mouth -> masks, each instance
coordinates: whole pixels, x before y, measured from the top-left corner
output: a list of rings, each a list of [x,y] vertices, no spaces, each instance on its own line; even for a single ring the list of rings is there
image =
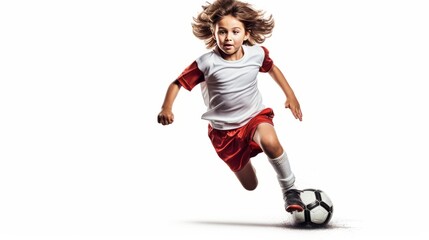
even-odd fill
[[[224,48],[230,50],[228,49],[232,49],[234,46],[235,45],[229,44],[224,44]]]

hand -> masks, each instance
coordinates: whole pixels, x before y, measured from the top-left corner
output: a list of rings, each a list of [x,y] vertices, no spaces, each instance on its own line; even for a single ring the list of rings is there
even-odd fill
[[[165,110],[163,109],[158,115],[157,119],[158,123],[162,124],[163,125],[168,125],[173,123],[174,121],[174,115],[171,110]]]
[[[300,107],[300,105],[296,98],[288,98],[285,104],[285,108],[289,108],[290,109],[292,113],[295,118],[296,119],[300,119],[298,120],[302,121],[302,113]]]

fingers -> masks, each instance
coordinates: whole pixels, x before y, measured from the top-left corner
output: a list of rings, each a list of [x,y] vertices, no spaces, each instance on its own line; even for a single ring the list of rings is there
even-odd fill
[[[299,119],[301,122],[302,120],[303,115],[301,110],[299,106],[291,106],[290,104],[286,104],[285,107],[285,108],[289,108],[290,109],[292,113],[295,118],[295,119]]]
[[[295,118],[296,119],[300,119],[298,120],[302,121],[302,113],[300,108],[298,107],[289,107],[292,113]]]
[[[301,122],[302,120],[302,113],[300,109],[298,108],[296,109],[295,110],[293,114],[295,118],[300,120]]]
[[[174,115],[167,115],[159,114],[158,117],[158,123],[162,124],[163,125],[168,125],[173,123],[174,121]]]

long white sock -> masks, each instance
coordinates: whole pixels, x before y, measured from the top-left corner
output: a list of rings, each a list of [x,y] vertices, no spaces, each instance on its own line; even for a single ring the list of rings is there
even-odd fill
[[[272,159],[268,158],[276,173],[277,173],[277,177],[281,188],[283,193],[287,191],[288,189],[295,188],[294,184],[295,180],[295,177],[291,169],[289,162],[288,157],[285,151],[284,151],[282,155],[274,159]]]

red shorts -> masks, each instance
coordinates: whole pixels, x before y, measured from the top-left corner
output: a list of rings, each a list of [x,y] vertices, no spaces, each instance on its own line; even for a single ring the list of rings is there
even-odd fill
[[[208,135],[218,155],[230,168],[234,172],[240,171],[249,161],[251,157],[253,157],[262,152],[262,150],[257,143],[253,141],[253,137],[258,125],[262,123],[268,123],[273,125],[274,111],[270,108],[266,108],[260,112],[257,116],[253,117],[247,124],[239,128],[230,130],[218,130],[213,128],[209,125]]]

